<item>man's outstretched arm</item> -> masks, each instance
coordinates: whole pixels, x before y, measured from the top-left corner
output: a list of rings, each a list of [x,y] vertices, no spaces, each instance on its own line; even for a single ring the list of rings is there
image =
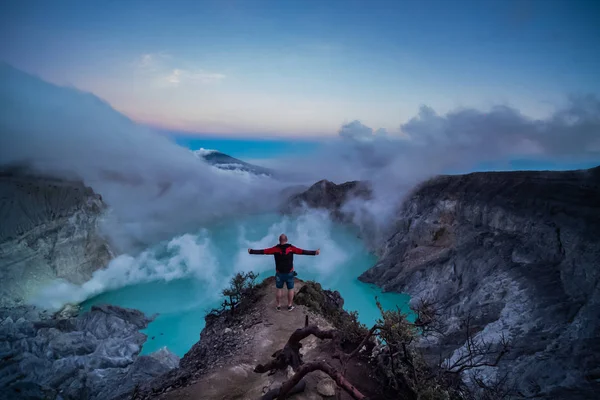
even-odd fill
[[[279,251],[276,245],[273,247],[265,249],[248,249],[248,253],[251,254],[263,255],[268,255],[277,253]]]
[[[320,249],[314,250],[306,250],[298,248],[294,246],[292,246],[291,245],[292,251],[294,254],[303,255],[319,255],[320,253]]]

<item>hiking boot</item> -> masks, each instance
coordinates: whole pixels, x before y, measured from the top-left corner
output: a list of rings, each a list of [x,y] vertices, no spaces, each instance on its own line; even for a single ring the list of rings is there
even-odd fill
[[[292,311],[295,307],[292,305],[287,307],[288,311]]]

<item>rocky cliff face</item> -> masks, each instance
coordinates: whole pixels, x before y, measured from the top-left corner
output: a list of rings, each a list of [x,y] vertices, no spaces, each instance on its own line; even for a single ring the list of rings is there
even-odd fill
[[[354,181],[343,183],[339,185],[327,180],[321,180],[303,192],[294,194],[288,198],[284,205],[280,208],[283,213],[292,213],[305,207],[317,209],[324,209],[330,211],[333,217],[340,221],[347,222],[351,222],[351,217],[344,212],[343,207],[350,199],[368,199],[372,195],[368,184],[364,182]]]
[[[0,172],[0,254],[0,306],[14,306],[22,303],[48,281],[58,278],[62,278],[77,284],[87,281],[95,270],[106,266],[112,255],[108,242],[100,234],[98,225],[106,206],[98,195],[80,182],[43,177],[21,169],[5,169]]]
[[[0,172],[0,268],[0,399],[58,398],[63,399],[116,399],[129,398],[137,386],[178,366],[179,358],[165,349],[147,356],[138,356],[147,336],[139,332],[151,321],[140,312],[111,306],[93,307],[90,312],[79,315],[75,308],[55,315],[23,304],[49,281],[59,278],[78,284],[88,281],[96,270],[105,267],[113,255],[107,240],[100,233],[99,224],[107,207],[100,196],[80,182],[39,175],[24,168],[3,168]]]
[[[478,173],[461,176],[443,176],[424,183],[406,199],[394,224],[393,235],[380,247],[380,261],[359,279],[377,284],[385,290],[409,293],[415,302],[422,298],[434,301],[439,305],[446,322],[445,335],[436,342],[422,345],[429,354],[456,355],[465,342],[465,319],[468,315],[479,336],[492,343],[504,332],[512,343],[512,350],[497,367],[485,367],[480,371],[488,381],[506,376],[522,397],[563,399],[591,398],[600,391],[600,288],[600,168],[585,171]],[[329,206],[336,211],[340,206],[335,202]]]
[[[589,171],[487,173],[439,177],[421,185],[404,204],[392,237],[384,244],[378,264],[362,275],[361,280],[378,284],[384,289],[409,293],[416,300],[423,298],[430,299],[443,306],[444,313],[449,317],[446,335],[432,350],[444,349],[446,357],[463,344],[461,320],[470,314],[481,336],[493,342],[504,331],[512,342],[513,349],[498,368],[487,368],[484,372],[489,376],[509,374],[520,392],[527,396],[540,396],[548,398],[586,398],[599,388],[597,367],[600,360],[600,240],[600,167]]]
[[[136,386],[178,366],[179,358],[165,349],[147,356],[138,356],[146,336],[138,331],[145,328],[150,320],[139,311],[110,306],[96,306],[89,312],[78,315],[75,308],[52,316],[28,306],[0,309],[0,399],[74,399],[129,399]]]

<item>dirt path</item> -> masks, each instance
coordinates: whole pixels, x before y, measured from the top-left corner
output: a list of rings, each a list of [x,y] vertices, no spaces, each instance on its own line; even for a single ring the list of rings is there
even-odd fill
[[[279,311],[275,310],[274,288],[256,304],[261,311],[261,322],[243,332],[245,343],[243,351],[232,356],[231,360],[217,370],[201,377],[198,381],[190,386],[172,391],[157,398],[163,400],[185,399],[254,400],[260,399],[263,393],[277,386],[287,379],[288,372],[281,371],[271,376],[267,374],[258,374],[253,372],[254,367],[260,363],[264,364],[270,360],[273,353],[283,347],[292,333],[297,329],[304,326],[305,316],[309,313],[305,307],[297,305],[293,311],[289,312],[285,306]],[[307,377],[307,388],[304,393],[296,395],[290,398],[301,400],[314,400],[323,398],[316,391],[316,385],[324,376],[318,372]],[[322,341],[312,336],[302,341],[303,347],[302,352],[306,361],[318,358],[320,353],[316,348]],[[315,314],[310,313],[310,323],[318,325],[321,329],[332,329],[331,324]],[[297,281],[295,286],[297,291],[302,287],[303,283]]]

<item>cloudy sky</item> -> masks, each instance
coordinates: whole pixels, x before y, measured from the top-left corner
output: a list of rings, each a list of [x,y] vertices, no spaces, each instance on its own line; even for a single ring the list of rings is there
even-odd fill
[[[356,120],[378,132],[397,132],[426,106],[440,114],[468,107],[484,111],[496,106],[509,106],[532,118],[547,118],[558,108],[563,107],[569,95],[600,95],[600,23],[600,2],[589,0],[397,0],[265,1],[261,0],[163,1],[3,1],[0,7],[0,60],[51,82],[92,92],[108,101],[113,107],[137,121],[170,130],[254,137],[268,136],[311,137],[337,134],[341,126]]]

